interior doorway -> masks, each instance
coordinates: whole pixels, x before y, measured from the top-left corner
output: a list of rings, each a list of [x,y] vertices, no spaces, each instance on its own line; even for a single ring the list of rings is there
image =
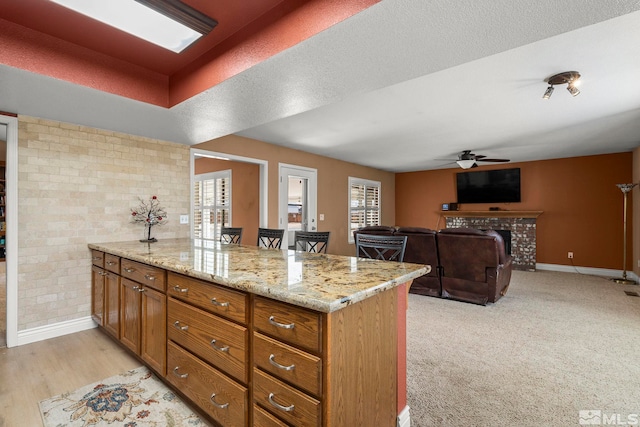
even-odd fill
[[[5,232],[6,228],[5,213],[5,192],[6,184],[5,177],[7,138],[7,124],[0,124],[0,347],[6,347],[7,343],[7,291],[5,247]]]
[[[279,164],[279,226],[285,230],[282,246],[293,250],[295,231],[317,231],[317,170],[293,165]]]

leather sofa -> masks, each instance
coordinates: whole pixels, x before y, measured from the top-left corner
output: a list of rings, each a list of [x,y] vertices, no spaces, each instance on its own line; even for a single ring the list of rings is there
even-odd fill
[[[504,242],[501,236],[493,230],[484,231],[466,228],[453,228],[443,229],[437,232],[426,228],[411,227],[370,226],[354,231],[354,236],[358,233],[384,235],[398,235],[407,236],[407,244],[404,258],[404,262],[427,264],[431,266],[431,272],[414,280],[409,292],[417,294],[451,299],[484,305],[495,302],[506,293],[510,282],[512,267],[512,258],[505,253]]]

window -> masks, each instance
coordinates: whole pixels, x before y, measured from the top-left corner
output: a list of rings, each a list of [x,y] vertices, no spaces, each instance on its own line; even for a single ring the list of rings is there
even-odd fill
[[[221,226],[227,227],[231,226],[231,170],[224,171],[215,172],[195,176],[194,191],[194,218],[193,222],[194,230],[194,239],[196,239],[196,244],[206,247],[210,247],[212,242],[219,240]]]
[[[354,243],[353,231],[365,226],[380,225],[381,223],[380,200],[381,186],[380,182],[350,177],[349,178],[349,187],[350,191],[349,200],[349,231],[348,242]]]

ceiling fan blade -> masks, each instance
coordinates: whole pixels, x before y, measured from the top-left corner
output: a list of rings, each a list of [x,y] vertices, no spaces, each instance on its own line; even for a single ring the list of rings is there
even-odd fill
[[[481,158],[486,158],[486,156],[484,155],[474,155],[476,160],[483,159]]]
[[[508,159],[495,159],[485,158],[479,159],[477,156],[476,159],[477,161],[488,162],[510,162],[510,160]]]

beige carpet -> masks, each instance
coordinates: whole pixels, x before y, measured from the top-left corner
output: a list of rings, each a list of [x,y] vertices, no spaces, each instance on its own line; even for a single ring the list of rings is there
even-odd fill
[[[408,318],[408,398],[412,427],[451,426],[578,426],[580,415],[591,417],[592,425],[601,417],[602,424],[613,419],[626,425],[640,409],[640,297],[626,296],[625,290],[640,292],[639,287],[618,285],[604,278],[573,273],[515,271],[508,294],[495,304],[484,307],[465,303],[410,294]]]

